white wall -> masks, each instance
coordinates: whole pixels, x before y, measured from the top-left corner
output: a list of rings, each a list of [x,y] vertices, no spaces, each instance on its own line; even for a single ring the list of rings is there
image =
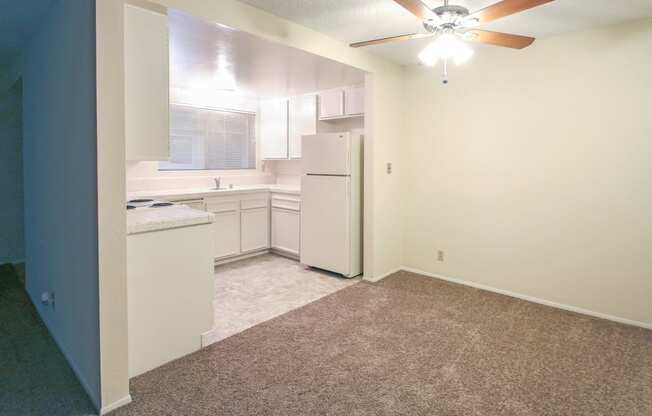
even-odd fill
[[[125,134],[125,85],[124,62],[124,36],[116,35],[124,32],[124,0],[103,0],[96,3],[96,101],[97,131],[97,199],[99,298],[101,389],[101,415],[130,402],[128,370],[128,319],[126,253],[126,211],[124,205],[124,198],[126,190],[126,173],[124,167],[126,151]]]
[[[22,85],[20,81],[14,81],[12,86],[5,86],[0,81],[0,187],[3,197],[3,201],[0,205],[0,264],[24,261],[23,193],[22,133]]]
[[[99,406],[100,376],[99,358],[97,212],[95,93],[95,16],[94,2],[85,0],[59,0],[54,3],[36,34],[29,43],[24,54],[23,89],[24,160],[26,267],[28,293],[52,335],[95,404]],[[55,291],[56,300],[55,307],[46,307],[40,301],[42,291]]]
[[[413,268],[652,325],[652,191],[652,119],[649,112],[652,107],[652,19],[647,21],[542,39],[525,51],[483,48],[465,67],[451,69],[450,85],[441,86],[438,71],[414,67],[406,73],[404,155],[405,173],[401,197],[404,201],[404,264]],[[445,262],[437,262],[435,254],[438,249],[445,250]]]

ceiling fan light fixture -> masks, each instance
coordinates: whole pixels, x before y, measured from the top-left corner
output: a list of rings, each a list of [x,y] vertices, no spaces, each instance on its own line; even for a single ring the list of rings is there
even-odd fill
[[[467,31],[461,35],[464,40],[467,41],[475,41],[479,38],[479,34],[475,31]]]
[[[466,19],[462,22],[462,26],[466,28],[473,28],[477,27],[480,23],[480,22],[479,18],[473,17],[472,18],[468,18]]]
[[[418,56],[420,61],[425,65],[430,66],[435,66],[439,60],[447,60],[451,59],[458,65],[465,63],[473,56],[474,50],[465,43],[456,35],[450,33],[446,33],[441,35],[433,42],[423,49]]]

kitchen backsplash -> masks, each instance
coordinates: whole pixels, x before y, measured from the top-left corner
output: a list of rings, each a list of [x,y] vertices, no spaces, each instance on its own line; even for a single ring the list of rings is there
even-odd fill
[[[127,192],[155,190],[182,189],[209,188],[215,185],[214,178],[219,176],[223,186],[234,185],[276,184],[276,174],[266,166],[261,170],[241,171],[158,171],[158,162],[127,162]]]

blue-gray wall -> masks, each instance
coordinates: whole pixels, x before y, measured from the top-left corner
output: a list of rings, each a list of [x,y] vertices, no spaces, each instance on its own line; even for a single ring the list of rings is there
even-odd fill
[[[27,289],[51,333],[97,406],[100,399],[100,378],[98,288],[96,130],[95,10],[95,0],[56,0],[37,32],[28,44],[23,57],[23,95],[25,222]],[[40,299],[42,291],[55,291],[56,300],[54,308],[42,305]]]
[[[20,81],[15,81],[12,86],[0,85],[0,194],[2,194],[2,201],[0,205],[0,264],[18,262],[24,260],[23,200],[22,130],[22,89]]]

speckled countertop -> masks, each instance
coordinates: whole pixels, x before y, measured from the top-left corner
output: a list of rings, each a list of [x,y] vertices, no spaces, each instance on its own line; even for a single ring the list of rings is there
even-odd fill
[[[263,191],[277,192],[300,195],[300,188],[297,186],[269,184],[264,184],[260,185],[249,185],[237,186],[231,189],[222,189],[218,190],[206,189],[181,189],[159,190],[143,191],[131,192],[127,194],[128,199],[145,198],[178,201],[188,199],[197,199],[214,196],[225,195],[238,194]]]
[[[127,234],[130,235],[176,228],[205,224],[211,224],[214,220],[214,214],[198,210],[182,205],[174,205],[169,207],[151,208],[146,207],[133,209],[127,211]]]

